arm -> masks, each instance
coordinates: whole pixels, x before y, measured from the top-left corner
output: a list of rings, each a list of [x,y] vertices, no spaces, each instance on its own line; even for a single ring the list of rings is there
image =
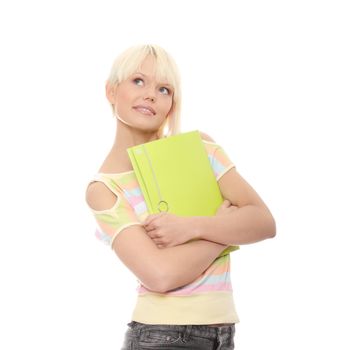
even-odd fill
[[[116,238],[113,245],[113,249],[121,260],[138,278],[144,286],[151,290],[159,292],[164,292],[188,284],[197,278],[203,271],[207,269],[216,258],[226,247],[226,246],[212,242],[201,240],[191,242],[174,247],[159,249],[147,235],[141,226],[131,226],[120,233]]]
[[[223,210],[222,215],[191,217],[177,217],[171,214],[154,214],[149,216],[145,222],[145,228],[148,234],[159,247],[168,247],[180,244],[193,239],[203,239],[232,246],[256,242],[264,239],[274,237],[276,233],[276,227],[274,219],[269,210],[263,201],[255,191],[240,175],[236,170],[233,164],[221,149],[217,148],[211,155],[213,169],[218,180],[218,184],[223,197],[233,205]],[[215,143],[208,135],[201,133],[204,140]]]
[[[232,168],[220,178],[218,182],[222,194],[224,198],[229,200],[232,204],[238,207],[236,210],[228,212],[226,215],[207,217],[191,217],[194,236],[198,239],[205,239],[228,245],[238,245],[252,243],[274,237],[276,233],[276,225],[273,217],[269,210],[263,201],[255,191],[240,175],[235,168]]]
[[[218,181],[219,186],[223,197],[228,200],[234,205],[238,207],[238,210],[229,211],[227,215],[208,217],[192,217],[191,227],[193,228],[194,238],[201,239],[205,239],[216,242],[229,245],[236,245],[252,243],[274,237],[276,233],[276,225],[273,217],[267,206],[252,187],[243,178],[234,167],[225,173]],[[204,140],[215,142],[210,136],[202,132],[201,136]]]
[[[163,292],[190,283],[198,277],[227,246],[212,242],[201,240],[165,249],[158,249],[150,237],[147,236],[144,229],[141,225],[134,224],[121,230],[114,239],[112,243],[112,247],[115,252],[123,263],[131,270],[144,286],[151,290],[158,292]],[[105,208],[112,208],[117,200],[117,196],[113,193],[101,182],[94,182],[87,188],[86,197],[86,201],[89,206],[94,212],[109,210]],[[105,222],[97,221],[100,226],[105,233],[111,236],[115,234],[115,228],[108,222],[118,221],[118,215],[111,211],[109,214],[109,219]],[[126,202],[123,202],[124,209],[133,210]]]

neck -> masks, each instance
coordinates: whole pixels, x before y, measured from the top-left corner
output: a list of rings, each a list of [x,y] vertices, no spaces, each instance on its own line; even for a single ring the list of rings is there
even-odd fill
[[[113,146],[115,148],[125,150],[130,147],[136,146],[136,145],[148,142],[159,139],[158,130],[154,131],[148,131],[138,130],[121,122],[117,119],[117,124],[115,140]]]
[[[114,155],[114,159],[118,159],[118,162],[123,164],[125,167],[132,168],[127,152],[127,148],[128,148],[144,143],[159,139],[158,131],[148,131],[138,130],[124,123],[117,119],[117,123],[116,134],[114,142],[110,153]]]

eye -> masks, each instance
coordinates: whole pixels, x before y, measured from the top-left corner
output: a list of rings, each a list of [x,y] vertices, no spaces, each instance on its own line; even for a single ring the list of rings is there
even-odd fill
[[[160,90],[162,94],[170,95],[171,94],[171,90],[165,87],[161,87]],[[163,92],[164,91],[166,92]]]
[[[140,85],[142,81],[143,84],[143,80],[140,78],[135,78],[134,80],[133,78],[133,82],[137,85]]]

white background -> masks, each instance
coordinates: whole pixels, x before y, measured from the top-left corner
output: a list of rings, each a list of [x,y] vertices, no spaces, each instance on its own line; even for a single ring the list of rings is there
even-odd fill
[[[274,239],[246,246],[231,255],[232,280],[236,304],[241,322],[237,325],[236,346],[238,350],[349,349],[348,325],[349,305],[349,249],[346,238],[349,234],[349,129],[345,125],[349,112],[350,75],[349,68],[349,13],[346,1],[299,0],[289,1],[194,1],[185,3],[172,1],[2,1],[0,7],[0,88],[1,216],[0,267],[1,271],[0,308],[0,349],[120,349],[136,298],[136,279],[111,250],[94,238],[95,222],[85,202],[85,190],[87,183],[100,166],[112,144],[115,132],[115,123],[104,95],[104,84],[114,58],[127,47],[141,43],[156,43],[170,52],[180,67],[183,84],[183,131],[198,129],[207,133],[223,146],[241,174],[257,191],[270,208],[277,222],[277,235]]]

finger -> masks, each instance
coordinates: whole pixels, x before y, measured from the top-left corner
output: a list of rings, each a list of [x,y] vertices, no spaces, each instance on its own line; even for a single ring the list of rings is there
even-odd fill
[[[150,230],[152,231],[148,231],[147,234],[152,240],[159,239],[160,237],[155,230]]]
[[[164,215],[165,213],[163,212],[161,213],[151,214],[144,220],[143,225],[149,225],[151,223],[157,218]]]
[[[152,222],[146,225],[144,225],[144,228],[148,231],[156,230],[159,229],[160,225],[160,224],[159,220],[154,219]]]
[[[221,207],[225,208],[230,206],[231,205],[230,201],[229,201],[225,199],[221,205]]]
[[[164,245],[164,242],[160,239],[153,239],[153,242],[157,245]]]
[[[151,214],[144,220],[143,224],[144,226],[148,225],[157,217],[158,217],[159,214]]]
[[[147,231],[151,231],[155,229],[156,227],[155,228],[155,223],[152,223],[144,225],[145,230]]]

